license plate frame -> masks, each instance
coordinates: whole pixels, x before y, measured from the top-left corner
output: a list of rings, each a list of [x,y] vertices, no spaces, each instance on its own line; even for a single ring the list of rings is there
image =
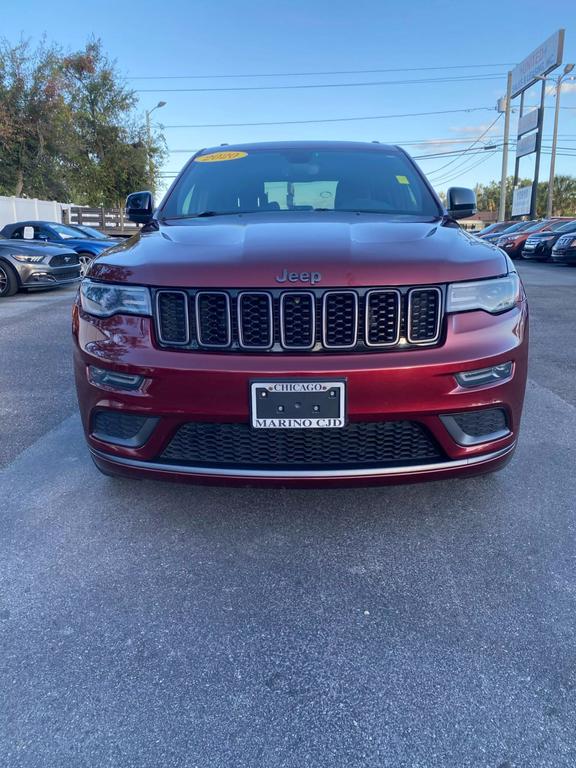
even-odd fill
[[[250,424],[252,429],[332,429],[345,427],[347,422],[347,383],[345,379],[291,379],[259,379],[250,381]]]

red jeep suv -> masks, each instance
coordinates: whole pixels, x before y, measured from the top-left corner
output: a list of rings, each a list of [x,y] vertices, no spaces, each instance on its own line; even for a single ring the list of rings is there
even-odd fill
[[[509,460],[517,442],[526,378],[529,315],[523,287],[511,261],[501,250],[465,233],[454,220],[475,212],[474,193],[462,188],[450,188],[446,210],[417,166],[401,148],[374,143],[298,142],[236,145],[201,150],[186,165],[156,210],[149,192],[133,193],[127,200],[128,217],[145,225],[138,234],[94,260],[74,307],[75,373],[84,430],[94,462],[105,474],[237,484],[330,485],[381,483],[472,475],[497,470]]]

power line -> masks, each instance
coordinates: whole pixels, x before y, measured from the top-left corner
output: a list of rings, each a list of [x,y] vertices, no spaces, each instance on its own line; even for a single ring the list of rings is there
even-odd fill
[[[490,153],[466,168],[462,168],[454,175],[450,175],[450,172],[447,177],[443,177],[430,182],[435,186],[441,184],[445,184],[450,182],[456,179],[461,177],[463,174],[467,173],[485,162],[499,153],[496,151]]]
[[[160,92],[165,93],[188,92],[227,92],[250,91],[288,90],[299,89],[324,89],[366,87],[389,85],[406,85],[415,84],[465,82],[501,79],[507,73],[492,73],[485,75],[474,75],[453,77],[425,78],[406,80],[391,80],[344,83],[277,85],[263,86],[239,86],[196,88],[163,88],[135,89],[139,93],[153,93]]]
[[[437,71],[465,69],[488,68],[503,66],[515,66],[515,63],[498,63],[494,64],[477,64],[399,68],[373,69],[317,71],[273,73],[260,73],[193,75],[161,75],[127,76],[128,80],[172,80],[250,78],[281,77],[322,76],[362,74],[374,74],[400,72]]]
[[[472,149],[492,128],[498,121],[501,118],[502,114],[498,114],[496,118],[483,132],[468,148],[468,150]],[[434,170],[430,172],[430,175],[434,175],[445,168],[448,167],[458,160],[454,158],[447,163]]]
[[[404,113],[400,113],[387,115],[357,116],[337,118],[310,119],[302,120],[259,122],[253,122],[214,124],[195,124],[165,125],[162,129],[188,129],[209,128],[242,127],[274,126],[304,124],[349,122],[353,121],[376,120],[439,115],[461,113],[469,113],[477,111],[493,111],[494,107],[473,107],[475,108],[441,110],[435,111]]]

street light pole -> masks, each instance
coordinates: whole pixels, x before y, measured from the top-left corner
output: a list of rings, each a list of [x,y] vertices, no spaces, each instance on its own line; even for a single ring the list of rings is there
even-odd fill
[[[560,105],[560,99],[562,84],[565,78],[574,68],[574,64],[567,64],[562,74],[558,76],[556,83],[556,99],[554,123],[550,167],[547,203],[547,219],[553,216],[553,198],[554,190],[555,168],[559,117]]]
[[[146,116],[146,131],[148,170],[149,184],[152,189],[153,183],[153,172],[152,149],[151,122],[151,114],[157,109],[165,106],[167,102],[163,101],[159,101],[157,105],[150,110],[146,110],[145,114]]]

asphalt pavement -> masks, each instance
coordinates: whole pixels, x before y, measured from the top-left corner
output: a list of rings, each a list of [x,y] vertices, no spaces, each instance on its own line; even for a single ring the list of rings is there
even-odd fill
[[[70,358],[71,290],[0,301],[0,765],[4,768],[357,768],[574,768],[576,758],[576,268],[521,263],[532,311],[531,369],[523,428],[516,457],[504,471],[484,478],[361,490],[239,490],[107,479],[89,461],[75,407]]]

